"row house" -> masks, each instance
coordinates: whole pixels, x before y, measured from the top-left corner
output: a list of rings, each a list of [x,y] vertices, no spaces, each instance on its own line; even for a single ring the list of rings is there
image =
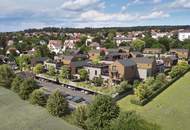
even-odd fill
[[[137,79],[137,65],[133,60],[129,59],[124,59],[126,60],[118,60],[113,63],[109,66],[109,73],[110,81],[113,83],[118,83],[122,81],[123,80],[134,81],[132,80]]]
[[[87,70],[89,75],[89,80],[94,80],[92,79],[97,78],[101,76],[104,81],[108,81],[109,79],[109,65],[105,64],[94,64],[88,63],[88,64],[84,66],[85,70]]]
[[[178,34],[178,39],[181,41],[183,41],[187,39],[190,39],[190,30],[186,30],[184,31],[180,31]]]
[[[140,79],[144,79],[143,80],[148,78],[149,77],[154,75],[155,73],[156,75],[156,69],[157,71],[156,66],[156,60],[154,58],[142,57],[138,57],[136,58],[131,58],[131,60],[135,62],[137,64],[138,72],[138,76]]]

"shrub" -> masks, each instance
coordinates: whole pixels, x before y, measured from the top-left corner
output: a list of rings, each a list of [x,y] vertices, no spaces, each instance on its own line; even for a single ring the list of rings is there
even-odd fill
[[[35,80],[34,80],[30,78],[25,80],[21,83],[20,88],[19,95],[22,99],[26,100],[29,99],[30,94],[34,91],[34,90],[39,88]]]
[[[15,76],[13,71],[12,70],[9,65],[0,65],[0,86],[7,88],[10,88],[11,86],[12,80],[13,80]]]
[[[101,76],[97,77],[95,77],[92,82],[97,86],[101,86],[103,84],[103,80]]]
[[[34,73],[37,74],[43,73],[43,65],[41,64],[37,64],[33,69]]]
[[[61,117],[66,115],[67,113],[68,115],[68,103],[65,99],[63,95],[62,96],[61,92],[57,91],[55,92],[49,96],[49,99],[47,101],[47,108],[48,112],[54,116],[56,116]]]
[[[135,94],[139,100],[143,100],[143,99],[148,97],[149,93],[149,90],[147,85],[142,83],[140,84],[139,85],[135,90]]]
[[[78,108],[74,111],[73,116],[73,120],[74,124],[75,124],[80,127],[84,129],[86,129],[86,125],[85,122],[87,119],[87,107],[85,106],[81,106],[77,107]]]
[[[121,112],[118,118],[114,119],[111,123],[111,126],[107,129],[112,130],[156,130],[160,129],[157,125],[153,124],[150,123],[141,118],[141,117],[134,112]]]
[[[120,82],[122,83],[118,86],[117,91],[119,93],[128,91],[132,90],[133,87],[131,87],[133,86],[129,84],[128,81],[122,81],[124,82]]]
[[[23,81],[23,79],[17,76],[13,79],[13,81],[11,85],[11,90],[15,91],[13,92],[19,93],[20,91],[20,85]]]
[[[47,101],[47,97],[48,98],[46,94],[45,96],[45,94],[42,90],[36,89],[38,90],[34,90],[30,96],[30,103],[33,104],[38,104],[40,106],[45,106]]]

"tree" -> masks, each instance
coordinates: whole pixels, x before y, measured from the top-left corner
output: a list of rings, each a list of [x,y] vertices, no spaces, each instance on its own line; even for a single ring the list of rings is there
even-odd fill
[[[37,64],[33,69],[34,73],[37,74],[43,73],[43,65],[41,64]]]
[[[56,74],[56,71],[54,66],[48,66],[48,75],[53,76],[57,75]]]
[[[162,37],[158,39],[158,42],[162,45],[163,45],[165,50],[168,51],[169,51],[170,47],[170,43],[172,42],[171,39],[165,36],[166,37]]]
[[[47,101],[47,95],[45,95],[45,93],[41,90],[37,89],[35,90],[34,90],[30,96],[30,103],[33,104],[38,104],[40,106],[45,106]]]
[[[17,65],[18,64],[21,71],[22,71],[22,70],[27,68],[31,60],[31,56],[25,55],[23,55],[16,58]]]
[[[54,116],[56,116],[60,117],[65,116],[68,112],[68,103],[67,101],[61,93],[62,92],[56,91],[53,93],[52,93],[47,101],[47,108],[48,112]]]
[[[120,82],[122,83],[118,86],[117,91],[119,93],[128,91],[132,90],[132,85],[129,84],[128,81],[122,81],[124,82]]]
[[[137,88],[135,90],[135,94],[139,100],[142,100],[148,97],[149,93],[149,90],[146,84],[140,83],[142,84],[139,84]]]
[[[145,42],[145,47],[147,48],[151,48],[155,45],[159,44],[157,40],[151,37],[147,36],[142,40]]]
[[[69,68],[65,66],[64,66],[62,67],[61,68],[60,77],[63,79],[69,79],[71,75],[70,72]]]
[[[25,80],[21,83],[20,87],[19,96],[24,100],[30,99],[29,98],[30,94],[36,89],[40,88],[39,87],[36,82],[36,81],[30,78],[29,78]]]
[[[79,71],[80,79],[83,80],[83,81],[88,79],[88,72],[84,69],[80,69]]]
[[[139,39],[135,39],[137,40],[132,41],[132,46],[135,50],[139,51],[143,51],[142,50],[145,46],[145,42]]]
[[[89,105],[88,117],[86,123],[87,129],[90,130],[99,130],[105,128],[110,125],[111,120],[117,118],[119,113],[119,108],[116,104],[111,97],[107,96],[106,96],[98,95],[100,96],[96,96],[94,100],[90,106]]]
[[[73,120],[74,124],[75,124],[80,127],[84,129],[86,129],[86,125],[85,122],[87,119],[87,106],[83,106],[85,105],[81,106],[77,107],[78,108],[74,111],[73,116]]]
[[[11,90],[15,91],[13,92],[19,93],[20,91],[20,85],[23,81],[23,79],[17,76],[13,79],[13,81],[11,85]]]
[[[11,86],[12,80],[14,79],[15,75],[13,71],[12,70],[9,65],[0,65],[0,86],[7,88],[10,88]]]
[[[97,86],[102,86],[103,82],[103,77],[102,79],[101,74],[99,77],[95,77],[92,82]]]
[[[110,127],[106,129],[111,130],[159,130],[160,128],[155,124],[148,123],[148,122],[143,119],[138,115],[134,112],[121,112],[118,118],[113,120],[111,123]]]

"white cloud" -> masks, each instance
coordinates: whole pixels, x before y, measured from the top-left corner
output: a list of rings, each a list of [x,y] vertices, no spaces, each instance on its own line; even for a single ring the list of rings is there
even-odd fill
[[[143,20],[150,19],[155,19],[162,18],[166,18],[170,16],[169,14],[162,11],[155,11],[147,15],[141,16],[140,19],[145,19]]]
[[[105,4],[104,6],[104,2],[102,2],[99,0],[72,0],[64,2],[61,6],[62,9],[75,11],[88,9],[91,8],[104,8]]]
[[[190,0],[176,0],[170,4],[170,7],[175,8],[190,8]]]

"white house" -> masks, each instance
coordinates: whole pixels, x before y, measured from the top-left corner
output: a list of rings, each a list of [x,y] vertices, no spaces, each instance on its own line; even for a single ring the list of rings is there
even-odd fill
[[[51,52],[55,52],[57,54],[61,52],[62,50],[63,44],[62,46],[62,41],[60,40],[50,40],[48,46],[48,47]]]
[[[156,39],[161,38],[166,36],[167,37],[169,38],[173,35],[170,33],[166,32],[158,33],[154,32],[153,34],[152,32],[152,38]]]
[[[114,37],[114,39],[116,42],[117,46],[120,46],[121,43],[126,42],[131,42],[133,39],[129,37],[127,37],[123,35],[116,35],[118,36]]]
[[[184,41],[186,39],[190,39],[190,31],[182,31],[184,32],[179,32],[178,34],[178,38],[180,41]]]

